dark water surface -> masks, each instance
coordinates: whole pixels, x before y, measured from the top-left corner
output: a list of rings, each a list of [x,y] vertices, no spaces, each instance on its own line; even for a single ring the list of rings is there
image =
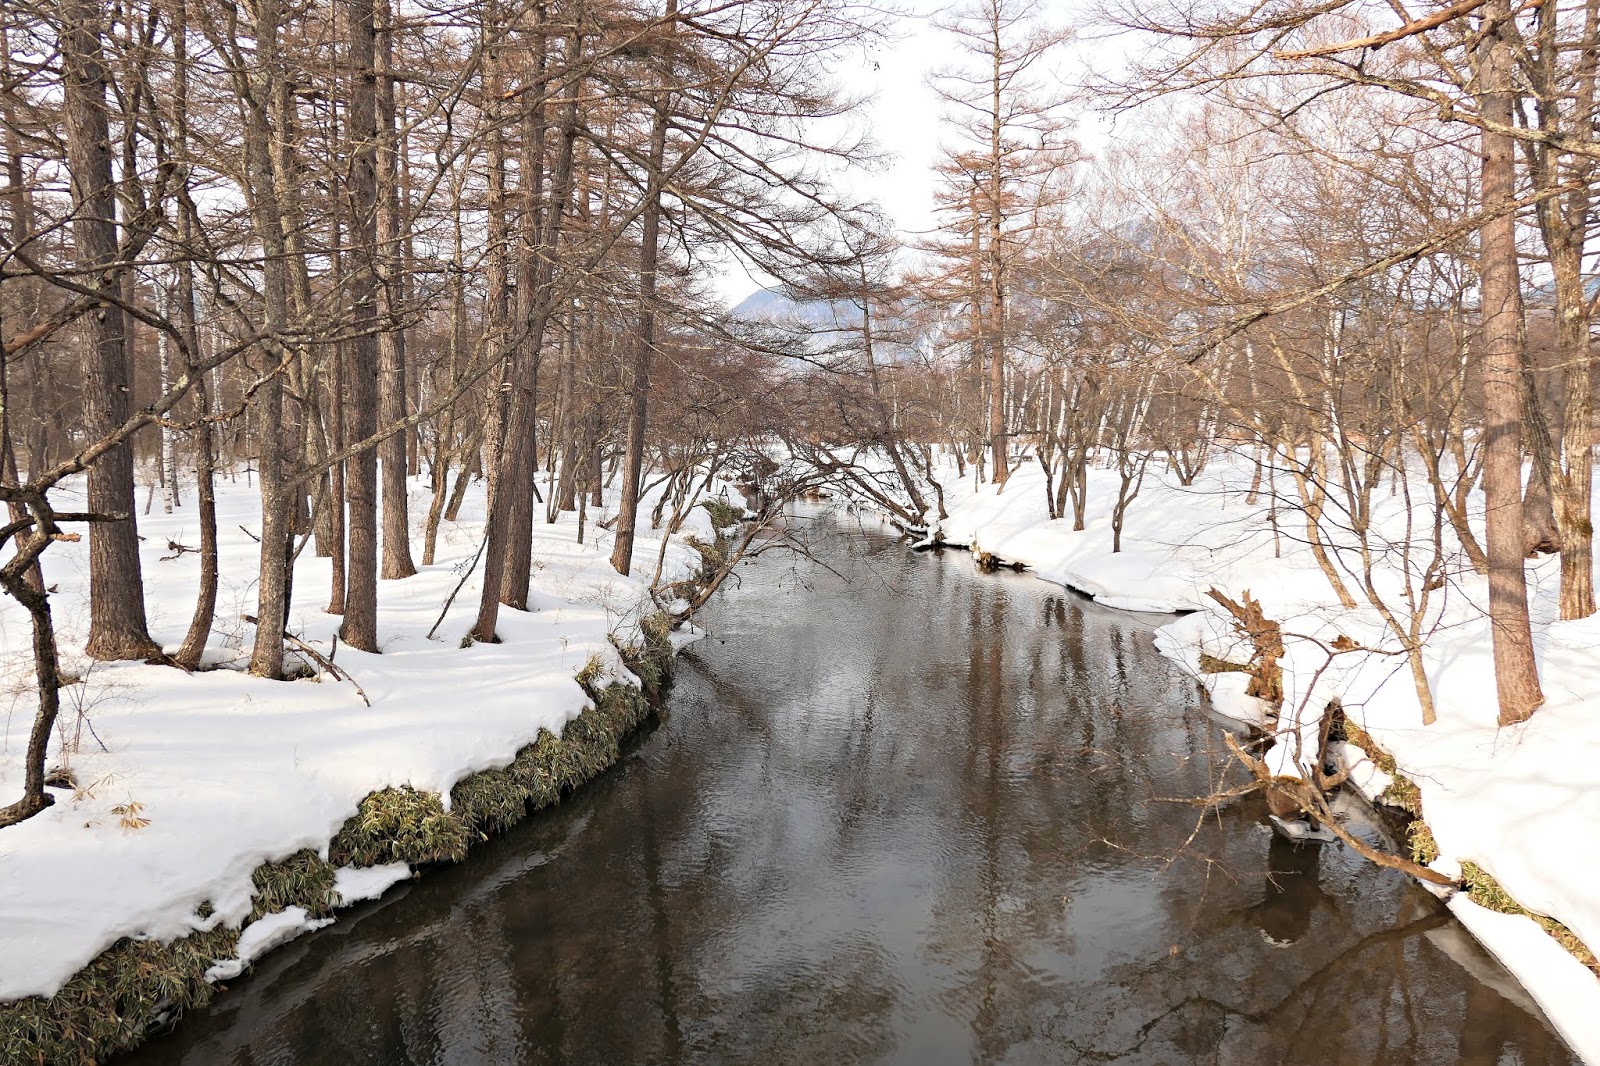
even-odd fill
[[[1193,805],[1226,752],[1189,683],[1153,650],[1149,621],[1105,609],[1026,575],[979,576],[966,555],[914,556],[886,535],[817,522],[813,536],[822,565],[767,556],[704,615],[713,636],[684,655],[664,719],[615,771],[481,850],[273,954],[213,1005],[123,1062],[243,1066],[526,1063],[1568,1063],[1572,1057],[1523,995],[1423,891],[1334,845],[1296,849],[1273,839],[1260,806],[1244,801],[1199,826]]]

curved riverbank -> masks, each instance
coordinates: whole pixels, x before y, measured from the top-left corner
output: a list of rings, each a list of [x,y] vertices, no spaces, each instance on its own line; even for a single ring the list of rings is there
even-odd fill
[[[355,652],[333,641],[339,618],[300,603],[291,628],[356,680],[267,681],[226,666],[249,642],[237,623],[219,622],[207,662],[219,667],[191,674],[145,663],[80,664],[75,612],[62,610],[65,663],[80,675],[51,762],[64,767],[52,808],[6,831],[0,919],[0,1062],[85,1063],[138,1043],[149,1029],[207,1001],[263,953],[426,866],[458,861],[472,848],[601,773],[662,696],[676,643],[642,579],[618,577],[608,564],[604,531],[580,541],[574,515],[535,529],[537,561],[528,611],[502,611],[498,644],[462,644],[477,597],[474,559],[481,524],[482,491],[470,494],[462,522],[443,529],[438,563],[380,588],[381,655]],[[718,521],[698,507],[676,532],[641,530],[633,569],[690,584],[703,573],[703,546],[718,538]],[[194,578],[181,556],[163,559],[156,544],[185,539],[179,514],[149,538],[153,631],[178,633]],[[254,512],[254,494],[240,486],[218,494],[225,536],[226,573],[246,572],[256,544],[242,520]],[[47,573],[69,606],[85,595],[82,570],[65,551]],[[306,553],[297,564],[296,588],[313,589],[326,581],[328,562]],[[251,593],[248,582],[222,589],[222,602]],[[0,761],[0,782],[17,769]]]
[[[394,787],[369,794],[327,845],[328,859],[309,849],[251,871],[256,901],[248,920],[239,927],[223,925],[168,941],[121,939],[72,977],[56,995],[0,1003],[0,1062],[86,1065],[138,1046],[152,1031],[207,1003],[259,956],[299,935],[325,926],[339,910],[380,894],[398,881],[421,875],[429,865],[462,861],[473,848],[565,797],[615,764],[625,741],[657,708],[670,680],[674,650],[665,639],[626,661],[636,674],[657,679],[651,687],[617,681],[591,693],[591,706],[566,725],[559,737],[545,730],[506,765],[466,776],[451,789],[448,809],[441,794]]]
[[[1190,681],[1151,645],[1149,623],[1020,575],[976,576],[966,558],[914,556],[874,523],[851,530],[801,519],[815,559],[766,557],[727,586],[701,618],[708,635],[681,658],[666,712],[617,770],[557,808],[273,957],[231,992],[119,1066],[377,1066],[459,1060],[653,1066],[722,1061],[794,1066],[822,1061],[882,1063],[1304,1061],[1438,1063],[1490,1049],[1529,1066],[1571,1064],[1572,1056],[1514,984],[1429,895],[1338,847],[1297,848],[1275,840],[1257,797],[1205,816],[1179,798],[1198,794],[1229,755]]]
[[[1085,529],[1048,517],[1040,472],[1021,466],[1001,491],[988,485],[946,494],[950,515],[932,536],[1078,591],[1112,608],[1187,614],[1157,631],[1156,646],[1201,684],[1222,714],[1253,725],[1278,721],[1277,774],[1304,775],[1291,753],[1317,751],[1321,709],[1337,699],[1363,733],[1352,782],[1379,803],[1395,779],[1407,782],[1403,806],[1427,820],[1427,845],[1413,855],[1463,886],[1449,906],[1532,994],[1585,1060],[1600,1063],[1600,981],[1590,946],[1600,940],[1600,908],[1591,890],[1600,858],[1571,842],[1585,838],[1600,809],[1592,768],[1600,763],[1599,618],[1576,623],[1555,621],[1554,584],[1541,578],[1549,563],[1529,563],[1542,670],[1565,681],[1563,689],[1526,724],[1503,729],[1497,724],[1482,580],[1467,574],[1453,576],[1452,596],[1439,602],[1423,657],[1440,721],[1423,727],[1417,695],[1383,621],[1371,607],[1341,608],[1310,551],[1289,529],[1304,526],[1304,514],[1251,498],[1249,462],[1223,454],[1190,486],[1155,470],[1126,520],[1122,552],[1113,552],[1112,506],[1117,494],[1116,473],[1092,468]],[[1246,693],[1248,674],[1227,666],[1250,662],[1256,650],[1230,617],[1207,598],[1213,587],[1237,599],[1252,593],[1286,636],[1282,656],[1283,717]],[[1384,594],[1398,596],[1402,576],[1379,567],[1375,581]],[[1374,523],[1404,524],[1404,516],[1384,513]],[[1348,549],[1323,529],[1333,554]]]

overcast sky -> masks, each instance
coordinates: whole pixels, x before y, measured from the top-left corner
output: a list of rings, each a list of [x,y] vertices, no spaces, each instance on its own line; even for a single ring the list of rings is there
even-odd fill
[[[916,0],[907,6],[911,14],[900,23],[901,36],[886,45],[854,54],[837,71],[844,85],[870,95],[863,122],[879,146],[892,157],[887,168],[872,174],[855,169],[840,177],[855,197],[875,200],[907,236],[925,232],[933,226],[934,166],[940,156],[940,144],[949,140],[942,128],[940,105],[928,84],[930,72],[957,62],[961,56],[948,35],[933,24],[937,14],[952,5]],[[1083,43],[1064,50],[1057,67],[1067,78],[1079,77],[1087,59],[1098,66],[1120,48],[1109,43]],[[740,267],[725,270],[715,288],[731,306],[768,281],[752,278]],[[1099,151],[1111,131],[1098,117],[1076,113],[1074,134],[1089,151]],[[1084,6],[1077,0],[1043,0],[1040,7],[1051,26],[1081,22],[1075,16]]]

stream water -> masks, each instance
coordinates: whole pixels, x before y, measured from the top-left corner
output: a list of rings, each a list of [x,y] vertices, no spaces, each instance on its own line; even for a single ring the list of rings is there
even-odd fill
[[[814,559],[768,553],[703,614],[711,636],[684,653],[666,712],[612,772],[508,834],[269,956],[225,995],[122,1063],[226,1066],[530,1063],[1566,1063],[1574,1060],[1528,999],[1424,891],[1335,845],[1295,847],[1274,838],[1259,800],[1244,799],[1205,819],[1189,799],[1206,794],[1227,753],[1193,686],[1152,648],[1152,620],[1112,611],[1026,575],[978,575],[968,555],[916,556],[887,534],[810,517]]]

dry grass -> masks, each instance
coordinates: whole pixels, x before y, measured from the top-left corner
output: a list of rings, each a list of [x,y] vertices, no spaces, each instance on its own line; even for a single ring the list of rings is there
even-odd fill
[[[1213,656],[1202,651],[1199,658],[1199,669],[1202,674],[1216,674],[1232,672],[1248,674],[1252,673],[1250,665],[1236,663]]]
[[[1348,741],[1362,748],[1377,767],[1392,777],[1392,782],[1379,798],[1381,802],[1407,812],[1413,819],[1407,828],[1408,845],[1414,862],[1426,866],[1439,857],[1440,851],[1430,828],[1423,820],[1420,790],[1412,780],[1399,772],[1393,758],[1373,741],[1366,732],[1347,720],[1346,725]],[[1592,971],[1600,976],[1600,964],[1593,953],[1570,929],[1553,919],[1528,911],[1506,892],[1493,877],[1475,863],[1463,861],[1461,881],[1470,898],[1481,906],[1501,913],[1525,915],[1537,923],[1565,949]]]
[[[438,794],[394,787],[370,794],[330,844],[330,862],[308,849],[255,870],[255,906],[247,922],[290,906],[302,906],[315,918],[334,910],[334,866],[405,861],[415,865],[461,860],[473,844],[522,820],[529,812],[549,805],[616,762],[624,739],[643,722],[670,679],[673,653],[664,618],[646,619],[642,646],[623,650],[630,667],[644,680],[644,692],[618,683],[596,691],[601,665],[594,658],[578,676],[594,705],[567,725],[559,738],[545,731],[506,767],[471,775],[453,787],[449,812]],[[202,977],[214,962],[234,956],[240,930],[224,928],[195,933],[170,943],[123,939],[101,954],[52,998],[36,997],[0,1004],[0,1064],[92,1064],[140,1043],[152,1028],[210,1000],[217,989]]]
[[[1488,909],[1501,913],[1527,916],[1539,925],[1565,949],[1593,972],[1600,976],[1600,963],[1590,949],[1568,928],[1558,921],[1527,910],[1511,897],[1495,879],[1474,862],[1462,862],[1462,879],[1471,900]]]
[[[719,533],[724,529],[735,526],[744,520],[745,508],[726,500],[714,498],[704,502],[700,505],[708,512],[714,529]]]
[[[335,868],[312,850],[304,849],[281,861],[262,864],[251,874],[255,886],[254,905],[248,920],[254,921],[270,913],[283,910],[290,906],[302,906],[312,918],[325,918],[332,913],[339,901],[334,890]]]
[[[191,935],[170,943],[124,939],[100,954],[52,998],[33,997],[0,1005],[0,1062],[10,1064],[89,1064],[140,1042],[152,1025],[210,1001],[216,989],[202,977],[216,960],[234,955],[239,931],[220,928]]]
[[[1425,866],[1430,864],[1439,857],[1439,850],[1430,827],[1418,817],[1407,828],[1409,849],[1414,862]]]

